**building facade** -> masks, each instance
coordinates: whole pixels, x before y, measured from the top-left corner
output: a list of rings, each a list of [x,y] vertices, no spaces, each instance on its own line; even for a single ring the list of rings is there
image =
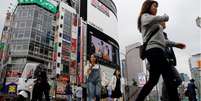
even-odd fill
[[[144,86],[142,85],[146,82],[145,78],[146,80],[146,71],[143,65],[143,61],[140,59],[139,54],[139,49],[138,47],[142,44],[138,43],[133,44],[128,46],[126,46],[126,63],[127,75],[128,85],[132,85],[133,79],[135,79],[138,83],[139,86]]]
[[[21,73],[26,63],[35,62],[42,63],[48,66],[48,70],[51,71],[52,65],[52,58],[54,41],[53,28],[52,22],[54,17],[55,9],[55,7],[51,4],[49,2],[45,2],[48,5],[43,4],[44,2],[32,1],[26,1],[20,0],[22,1],[18,1],[18,5],[17,6],[12,14],[12,19],[8,22],[11,24],[8,32],[9,38],[3,37],[2,37],[2,41],[6,41],[9,48],[9,60],[6,65],[4,69],[7,73],[6,77],[8,82],[11,81],[17,77],[18,73]],[[5,36],[4,32],[3,36]]]
[[[198,89],[197,90],[197,95],[199,100],[201,100],[201,53],[197,53],[199,54],[195,54],[191,56],[189,60],[190,68],[192,79],[196,80],[195,81],[195,84]]]

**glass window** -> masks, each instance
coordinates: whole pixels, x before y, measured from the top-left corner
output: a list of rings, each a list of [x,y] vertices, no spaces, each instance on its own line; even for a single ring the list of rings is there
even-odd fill
[[[60,63],[57,63],[57,67],[60,67]]]
[[[34,13],[32,9],[30,9],[28,13],[28,17],[33,17],[33,13]]]
[[[22,15],[23,17],[27,17],[27,10],[23,10]]]
[[[26,36],[26,38],[30,36],[30,30],[26,30],[24,36],[25,38]]]
[[[59,41],[59,47],[61,47],[61,43]]]
[[[61,34],[60,32],[59,37],[62,37],[62,33]]]
[[[16,38],[23,38],[23,33],[17,35],[19,36]]]
[[[34,53],[39,53],[40,49],[38,46],[34,46]]]
[[[12,51],[14,51],[16,47],[15,45],[12,45]]]
[[[23,50],[27,50],[29,48],[27,44],[25,45],[23,45]]]
[[[58,56],[59,58],[61,53],[59,51]]]
[[[32,23],[31,21],[27,21],[26,24],[27,29],[28,28],[31,27]]]
[[[21,50],[22,46],[21,48],[21,45],[17,45],[17,49],[15,50]]]
[[[20,22],[20,26],[18,27],[23,28],[24,28],[26,23],[24,22]]]
[[[41,41],[41,37],[38,35],[35,36],[35,41],[40,42]]]

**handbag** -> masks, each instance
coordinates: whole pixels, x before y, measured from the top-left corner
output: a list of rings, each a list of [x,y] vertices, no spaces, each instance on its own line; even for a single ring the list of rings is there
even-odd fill
[[[108,93],[107,86],[105,86],[101,85],[101,98],[105,98],[108,97]]]
[[[182,80],[177,69],[173,66],[171,67],[170,68],[168,71],[166,71],[169,76],[168,78],[170,79],[168,81],[171,86],[178,87],[182,82]]]
[[[168,61],[171,66],[176,66],[177,63],[176,58],[174,51],[172,47],[166,47],[165,50],[166,55],[165,55]],[[163,32],[164,35],[166,40],[168,40],[167,33]]]
[[[144,45],[139,46],[139,54],[141,59],[144,60],[146,57],[146,47],[149,41],[154,34],[158,32],[160,28],[158,26],[156,29],[150,32],[150,35],[147,39],[143,44]],[[148,30],[146,30],[145,32],[146,34]]]

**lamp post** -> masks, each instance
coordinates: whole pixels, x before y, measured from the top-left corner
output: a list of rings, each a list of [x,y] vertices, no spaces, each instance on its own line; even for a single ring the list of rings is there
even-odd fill
[[[201,27],[201,17],[198,16],[196,19],[196,24],[200,29]]]

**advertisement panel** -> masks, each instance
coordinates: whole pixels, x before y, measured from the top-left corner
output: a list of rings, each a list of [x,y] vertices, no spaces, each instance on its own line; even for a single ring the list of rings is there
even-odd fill
[[[97,37],[92,36],[91,45],[90,53],[93,53],[91,54],[95,53],[96,54],[101,58],[108,61],[112,61],[112,46],[109,44],[100,39],[96,38]]]
[[[191,68],[200,68],[201,70],[201,54],[195,54],[197,55],[192,55],[192,57],[190,59]]]
[[[30,4],[34,3],[39,5],[44,8],[47,9],[53,13],[56,13],[57,11],[57,7],[53,4],[46,0],[18,0],[18,3],[21,4]]]
[[[64,74],[60,74],[62,75],[59,75],[57,82],[56,95],[57,98],[63,98],[61,99],[66,98],[65,91],[66,83],[69,79],[70,78],[66,75]]]

